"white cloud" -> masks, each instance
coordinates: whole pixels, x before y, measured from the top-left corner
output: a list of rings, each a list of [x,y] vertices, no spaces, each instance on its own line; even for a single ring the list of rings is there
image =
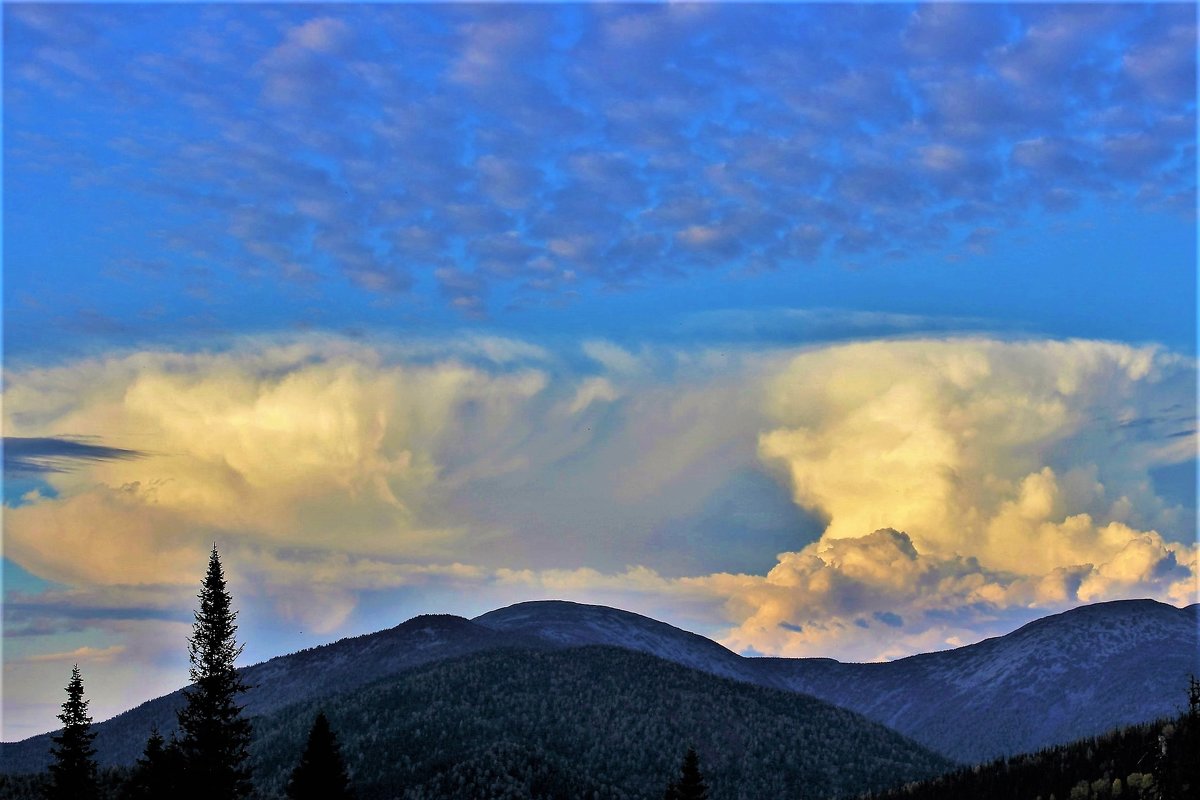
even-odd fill
[[[333,537],[343,550],[424,556],[442,553],[453,532],[419,523],[442,487],[512,467],[507,438],[520,429],[519,410],[546,387],[546,376],[533,368],[494,373],[448,357],[431,365],[386,363],[379,352],[342,342],[302,344],[220,354],[145,353],[25,373],[14,379],[6,404],[6,430],[92,431],[111,441],[123,441],[146,455],[114,470],[91,464],[86,470],[50,476],[58,497],[45,497],[7,512],[5,524],[7,554],[43,576],[70,583],[134,583],[184,580],[185,572],[173,566],[199,543],[217,538],[325,548]]]
[[[685,602],[732,646],[778,653],[877,658],[974,638],[1017,617],[1082,602],[1137,595],[1184,603],[1195,597],[1197,555],[1179,510],[1155,495],[1149,470],[1194,456],[1195,435],[1181,436],[1194,407],[1194,362],[1158,349],[1081,341],[1008,342],[981,338],[870,341],[781,352],[627,350],[599,340],[582,345],[594,367],[576,376],[551,354],[516,342],[484,339],[442,350],[432,344],[374,345],[337,339],[307,338],[289,342],[249,341],[220,353],[136,353],[8,374],[4,429],[12,435],[95,435],[103,444],[142,451],[140,459],[92,463],[47,476],[55,491],[5,511],[5,554],[32,572],[77,587],[191,586],[210,543],[218,540],[232,572],[260,612],[332,635],[350,623],[363,593],[468,590],[478,602],[523,599],[521,592],[624,604],[649,613]],[[819,541],[799,540],[764,574],[671,574],[671,565],[691,539],[688,529],[738,471],[770,469],[801,507],[828,523]],[[749,535],[730,513],[722,538],[703,540],[715,553]]]
[[[1141,441],[1126,435],[1119,421],[1124,413],[1152,423],[1168,397],[1188,402],[1194,365],[1158,350],[1094,342],[1003,342],[981,339],[856,343],[801,353],[770,382],[767,411],[776,424],[759,437],[760,455],[787,473],[797,503],[830,517],[826,538],[856,537],[885,526],[905,530],[925,553],[973,555],[996,567],[1038,570],[1056,567],[1068,555],[1012,552],[1036,532],[1019,527],[1017,520],[1060,523],[1082,511],[1102,519],[1117,499],[1131,492],[1143,500],[1142,524],[1171,523],[1169,511],[1147,491],[1149,465],[1183,461],[1195,454],[1195,437],[1165,437],[1165,431]],[[1081,470],[1100,470],[1092,481],[1080,480]],[[1088,541],[1100,547],[1103,538],[1096,532]],[[1061,487],[1058,473],[1072,478]]]

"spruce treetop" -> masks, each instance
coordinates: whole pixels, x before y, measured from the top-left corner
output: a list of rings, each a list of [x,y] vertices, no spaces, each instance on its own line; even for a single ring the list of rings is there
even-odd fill
[[[64,725],[64,729],[80,726],[90,726],[92,719],[87,713],[87,707],[91,701],[83,698],[83,686],[81,672],[77,663],[72,668],[72,674],[66,689],[69,698],[62,704],[62,712],[56,716]]]
[[[214,543],[201,591],[197,596],[200,603],[195,613],[192,636],[189,640],[190,677],[194,682],[233,671],[236,659],[241,655],[244,645],[238,645],[235,641],[237,612],[232,609],[232,598],[228,591],[217,549]]]
[[[54,760],[50,767],[51,778],[50,797],[56,800],[86,800],[95,796],[97,791],[94,739],[96,734],[91,730],[92,719],[87,712],[88,700],[84,699],[81,673],[77,664],[72,667],[71,679],[66,687],[67,697],[57,718],[63,723],[63,730],[52,738],[51,754]]]
[[[198,598],[199,602],[189,643],[190,674],[194,685],[184,690],[185,704],[178,712],[179,731],[178,750],[182,767],[183,797],[228,800],[247,797],[252,793],[249,765],[250,724],[236,698],[247,689],[234,665],[243,648],[236,643],[236,619],[215,543]]]

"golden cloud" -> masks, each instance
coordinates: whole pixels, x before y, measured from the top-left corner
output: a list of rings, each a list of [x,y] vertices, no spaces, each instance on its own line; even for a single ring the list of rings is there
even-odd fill
[[[1141,525],[1178,524],[1168,507],[1149,490],[1148,467],[1195,457],[1196,435],[1129,440],[1121,420],[1148,420],[1169,398],[1187,403],[1195,366],[1159,350],[1095,342],[1007,342],[967,339],[856,343],[799,354],[769,383],[769,413],[776,424],[759,437],[760,456],[785,471],[797,503],[829,518],[825,539],[852,538],[885,526],[906,531],[922,552],[942,556],[969,555],[994,568],[1039,575],[1060,566],[1109,560],[1133,534],[1107,525],[1113,507],[1138,506]],[[1099,467],[1117,485],[1111,489],[1093,474]],[[1059,478],[1060,471],[1071,475],[1066,486]]]
[[[986,339],[875,341],[766,354],[629,352],[599,341],[582,348],[600,371],[575,375],[542,351],[509,341],[476,342],[464,353],[316,338],[281,344],[250,342],[222,353],[136,353],[7,375],[5,432],[23,436],[85,435],[144,454],[142,458],[88,463],[47,477],[55,492],[5,510],[5,554],[34,573],[76,587],[192,585],[208,547],[219,540],[233,575],[283,618],[332,634],[348,621],[361,593],[415,587],[469,588],[479,600],[557,596],[627,605],[648,612],[680,603],[708,609],[710,632],[723,626],[730,647],[785,654],[880,658],[971,639],[1005,614],[1138,594],[1183,603],[1195,598],[1197,555],[1179,509],[1155,495],[1149,470],[1195,456],[1194,409],[1195,364],[1170,352],[1098,342],[1009,342]],[[768,573],[667,577],[668,552],[653,569],[644,563],[655,527],[693,511],[732,471],[772,469],[798,504],[829,521],[821,540],[779,555]],[[625,569],[579,562],[552,570],[519,562],[532,547],[512,521],[465,516],[456,503],[499,476],[537,505],[529,513],[566,522],[553,547],[563,560],[578,549],[576,521],[618,551],[638,552]],[[605,531],[604,508],[634,508],[633,524]]]

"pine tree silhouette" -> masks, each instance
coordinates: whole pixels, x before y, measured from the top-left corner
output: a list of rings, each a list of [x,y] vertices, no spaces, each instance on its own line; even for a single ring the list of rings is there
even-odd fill
[[[210,799],[233,800],[249,796],[252,790],[248,760],[251,726],[236,701],[238,695],[247,689],[233,665],[243,649],[235,641],[237,613],[233,609],[215,544],[198,598],[200,602],[189,643],[190,675],[194,685],[184,690],[185,705],[178,713],[180,737],[178,742],[182,765],[181,796]]]
[[[699,768],[699,759],[694,747],[689,746],[682,763],[680,777],[668,786],[665,795],[665,800],[709,800],[708,787],[704,780]]]
[[[349,776],[336,738],[324,713],[319,712],[310,731],[305,749],[298,764],[291,774],[286,789],[286,796],[292,800],[351,800],[354,796],[349,784]]]
[[[92,744],[95,734],[91,729],[92,718],[87,714],[88,700],[83,699],[83,683],[78,665],[74,665],[66,691],[68,696],[62,707],[62,713],[58,715],[64,726],[60,733],[52,737],[51,754],[54,760],[50,767],[51,781],[47,791],[50,800],[90,800],[98,796],[97,767],[94,757],[96,751]]]
[[[167,742],[158,730],[154,727],[146,744],[143,754],[136,762],[128,783],[122,796],[128,800],[157,800],[163,798],[176,796],[179,791],[178,780],[181,771],[180,754],[178,744],[173,735],[171,741]]]

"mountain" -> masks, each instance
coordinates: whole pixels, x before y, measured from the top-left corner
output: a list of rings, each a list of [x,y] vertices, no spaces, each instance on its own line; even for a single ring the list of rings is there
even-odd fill
[[[496,632],[522,636],[565,647],[599,644],[639,651],[715,675],[759,684],[754,665],[745,658],[704,637],[638,614],[608,607],[552,600],[525,602],[489,612],[472,619],[473,623]]]
[[[326,714],[346,756],[360,800],[480,800],[592,798],[598,800],[659,800],[689,744],[698,748],[714,800],[733,800],[744,797],[849,796],[943,773],[954,764],[882,725],[814,698],[724,678],[629,649],[602,646],[513,648],[506,645],[404,669],[383,679],[326,692],[255,715],[251,757],[256,786],[262,798],[279,798],[318,710]],[[120,733],[140,750],[149,731],[126,723]],[[13,781],[12,797],[30,796],[30,783]],[[452,629],[472,637],[471,623],[459,619]],[[112,720],[95,727],[112,744]],[[6,759],[5,771],[22,772]],[[309,680],[326,685],[319,672]],[[293,680],[276,671],[276,679]]]
[[[1088,605],[1038,620],[1011,633],[968,646],[881,663],[844,663],[831,659],[743,658],[707,639],[630,612],[559,601],[527,602],[485,614],[472,620],[482,626],[565,644],[606,644],[638,650],[719,675],[808,694],[866,715],[955,760],[971,763],[1100,734],[1116,727],[1174,715],[1184,705],[1188,675],[1200,673],[1197,604],[1182,609],[1151,600],[1125,600]]]
[[[395,627],[282,656],[239,670],[250,690],[240,698],[250,716],[263,716],[295,703],[347,690],[433,662],[438,662],[478,652],[517,648],[537,650],[552,647],[542,640],[518,634],[497,632],[453,615],[421,615]],[[176,727],[176,711],[184,705],[182,689],[147,702],[94,726],[99,763],[103,766],[129,764],[141,755],[150,728],[156,727],[165,734]],[[0,770],[14,773],[44,770],[49,763],[50,732],[15,743],[0,744]]]
[[[427,665],[487,652],[572,650],[587,645],[606,645],[636,651],[714,675],[764,687],[803,693],[857,712],[957,761],[971,763],[1102,733],[1115,727],[1173,715],[1183,706],[1188,674],[1200,674],[1200,638],[1197,634],[1197,605],[1181,609],[1147,599],[1095,604],[1039,620],[1006,635],[961,648],[877,664],[842,663],[829,659],[744,658],[705,638],[640,615],[609,608],[557,601],[528,602],[493,611],[471,620],[447,615],[421,616],[390,629],[283,656],[242,670],[252,688],[243,699],[249,713],[268,716],[287,706],[345,692]],[[183,696],[178,692],[148,702],[95,727],[102,764],[131,763],[140,753],[151,725],[170,731]],[[48,764],[49,733],[0,747],[0,763],[7,772],[39,771]]]
[[[1175,718],[1120,728],[1099,737],[1093,737],[1056,747],[959,769],[927,781],[893,788],[861,800],[1009,800],[1013,798],[1055,797],[1074,800],[1161,800],[1165,798],[1193,798],[1200,795],[1200,713],[1190,711]]]
[[[1188,675],[1200,675],[1200,647],[1196,604],[1183,609],[1149,600],[1126,600],[1084,606],[1032,622],[1011,633],[969,646],[877,664],[847,664],[821,659],[756,659],[762,682],[806,693],[861,713],[961,762],[972,763],[1098,735],[1117,727],[1175,715],[1185,705]]]
[[[689,743],[697,747],[714,799],[847,796],[943,773],[953,764],[900,735],[857,714],[808,697],[723,678],[630,650],[599,645],[552,650],[496,650],[425,666],[349,691],[289,707],[257,720],[253,752],[256,781],[267,797],[280,792],[316,713],[324,710],[348,757],[359,797],[416,800],[452,797],[474,800],[496,797],[597,798],[659,800]]]

